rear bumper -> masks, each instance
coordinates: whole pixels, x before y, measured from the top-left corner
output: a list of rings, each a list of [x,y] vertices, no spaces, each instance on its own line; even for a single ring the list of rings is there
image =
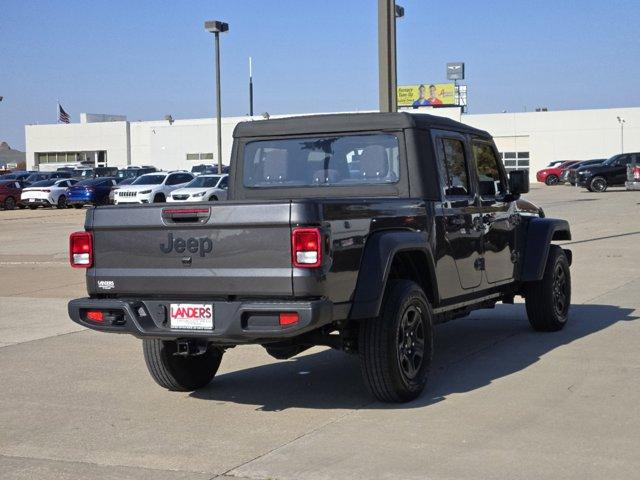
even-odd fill
[[[640,190],[640,181],[626,181],[625,184],[626,190]]]
[[[50,201],[49,199],[41,198],[23,198],[22,200],[21,198],[21,203],[25,205],[34,205],[51,206],[53,205]]]
[[[126,333],[142,338],[158,338],[168,340],[182,338],[200,338],[222,345],[231,345],[253,343],[266,343],[296,336],[318,328],[333,321],[333,304],[327,300],[287,301],[214,301],[175,299],[165,301],[137,299],[102,299],[82,298],[70,301],[68,307],[69,316],[75,322],[87,328],[103,332]],[[204,303],[213,305],[214,326],[212,330],[173,329],[170,325],[168,311],[171,303]],[[278,315],[282,312],[296,312],[300,318],[294,325],[280,326],[278,322]],[[87,310],[100,310],[106,313],[104,321],[99,323],[87,319]]]

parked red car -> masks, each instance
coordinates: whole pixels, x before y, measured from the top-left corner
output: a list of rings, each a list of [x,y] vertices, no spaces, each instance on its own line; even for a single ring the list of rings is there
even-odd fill
[[[566,161],[559,164],[557,162],[553,162],[546,168],[541,170],[536,173],[536,177],[538,182],[544,183],[547,185],[555,185],[559,182],[562,170],[570,166],[579,162],[580,161]]]
[[[0,180],[0,206],[7,210],[12,210],[17,206],[21,208],[25,208],[20,202],[22,190],[25,185],[24,182],[16,180]]]

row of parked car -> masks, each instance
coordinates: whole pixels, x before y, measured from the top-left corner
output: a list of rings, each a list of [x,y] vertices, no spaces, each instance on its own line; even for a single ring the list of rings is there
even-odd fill
[[[14,172],[0,176],[0,204],[4,209],[50,207],[65,208],[70,207],[81,208],[85,205],[128,204],[139,204],[165,202],[213,201],[226,199],[228,184],[228,174],[213,174],[214,169],[199,169],[194,172],[178,171],[165,172],[157,170],[153,167],[145,166],[105,172],[95,168],[91,177],[87,178],[83,171],[68,169],[44,173],[34,172]],[[116,174],[105,176],[104,173]]]
[[[552,162],[545,168],[537,172],[536,176],[538,181],[549,185],[568,184],[583,187],[593,192],[604,192],[610,186],[625,186],[629,190],[640,190],[640,152],[614,155],[608,159],[596,159],[581,161],[558,161]]]

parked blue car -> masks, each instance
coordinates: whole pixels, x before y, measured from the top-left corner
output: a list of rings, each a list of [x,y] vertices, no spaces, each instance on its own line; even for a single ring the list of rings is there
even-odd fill
[[[96,205],[104,205],[109,203],[109,196],[112,189],[117,183],[118,179],[111,177],[102,177],[100,178],[90,179],[78,182],[68,189],[67,200],[67,204],[71,205],[75,208],[82,208],[82,206],[87,204]]]

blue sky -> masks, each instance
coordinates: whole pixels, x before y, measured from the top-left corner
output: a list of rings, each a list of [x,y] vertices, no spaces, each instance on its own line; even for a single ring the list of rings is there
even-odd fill
[[[255,112],[286,113],[377,109],[377,0],[265,0],[151,1],[91,0],[40,1],[0,0],[0,96],[0,138],[16,148],[24,148],[24,123],[55,123],[57,97],[76,123],[80,112],[125,114],[131,120],[159,119],[168,113],[179,119],[214,115],[213,49],[211,36],[203,30],[203,20],[215,18],[230,22],[230,31],[222,37],[223,115],[245,115],[248,111],[247,58],[254,56]],[[406,9],[406,17],[398,23],[398,83],[444,82],[446,61],[466,61],[470,113],[520,111],[546,105],[551,109],[593,108],[640,105],[640,0],[621,1],[480,1],[460,0],[453,1],[398,0]]]

